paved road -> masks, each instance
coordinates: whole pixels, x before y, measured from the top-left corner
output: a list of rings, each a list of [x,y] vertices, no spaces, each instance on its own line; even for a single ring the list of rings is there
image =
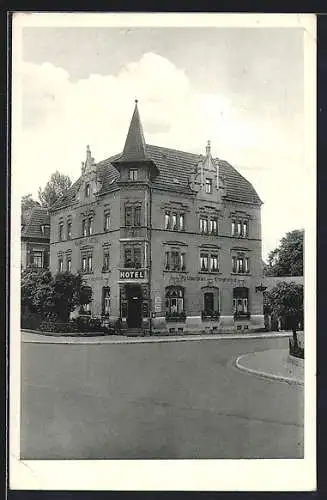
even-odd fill
[[[239,371],[233,364],[233,360],[242,353],[287,347],[288,339],[211,340],[171,343],[99,345],[22,344],[22,378],[21,457],[27,459],[98,459],[113,458],[136,459],[228,458],[303,458],[303,387],[261,378]]]

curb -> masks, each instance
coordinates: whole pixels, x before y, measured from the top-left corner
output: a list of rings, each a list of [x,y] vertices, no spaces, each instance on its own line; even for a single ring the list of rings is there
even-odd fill
[[[254,354],[252,353],[248,353],[239,356],[235,359],[234,364],[239,370],[252,374],[259,376],[263,378],[277,381],[282,382],[286,382],[290,384],[295,384],[297,385],[304,386],[304,381],[302,381],[298,379],[285,376],[278,375],[246,367],[240,363],[240,360],[249,354]]]
[[[289,333],[263,334],[256,334],[236,335],[232,334],[204,335],[199,334],[199,335],[172,337],[147,337],[118,339],[110,339],[106,336],[97,337],[93,336],[73,337],[45,336],[46,338],[42,338],[42,334],[34,333],[35,337],[34,339],[22,339],[23,343],[63,344],[77,345],[82,344],[86,345],[113,344],[132,344],[182,342],[191,341],[214,340],[229,340],[273,338],[284,338],[289,337]],[[34,334],[31,331],[26,333]],[[52,337],[53,341],[48,340]]]

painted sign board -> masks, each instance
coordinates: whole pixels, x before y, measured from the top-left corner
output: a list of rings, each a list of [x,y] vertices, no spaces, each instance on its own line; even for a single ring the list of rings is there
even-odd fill
[[[120,280],[125,280],[123,279],[129,280],[133,280],[144,279],[145,277],[145,275],[144,270],[120,270]]]

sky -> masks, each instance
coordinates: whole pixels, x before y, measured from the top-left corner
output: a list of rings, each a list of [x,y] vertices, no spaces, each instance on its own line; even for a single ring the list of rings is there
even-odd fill
[[[139,99],[139,109],[147,143],[204,154],[207,141],[211,140],[212,155],[228,161],[253,184],[263,202],[262,213],[263,258],[276,247],[287,231],[304,227],[305,212],[304,137],[304,79],[303,28],[185,28],[133,27],[129,28],[95,27],[24,27],[22,39],[22,59],[13,78],[20,84],[22,111],[21,133],[16,168],[22,175],[18,176],[18,188],[21,195],[31,193],[36,199],[38,186],[44,186],[53,172],[58,170],[76,180],[80,174],[81,162],[85,160],[86,144],[90,145],[95,160],[100,161],[122,150],[133,111],[135,98]]]

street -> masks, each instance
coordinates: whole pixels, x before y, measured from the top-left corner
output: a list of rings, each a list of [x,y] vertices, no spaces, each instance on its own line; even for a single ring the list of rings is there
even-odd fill
[[[219,459],[264,458],[303,458],[304,389],[300,386],[262,378],[240,371],[232,363],[239,354],[287,347],[288,338],[268,339],[240,339],[128,344],[79,345],[22,343],[22,404],[21,427],[21,459],[160,459],[215,458]]]

